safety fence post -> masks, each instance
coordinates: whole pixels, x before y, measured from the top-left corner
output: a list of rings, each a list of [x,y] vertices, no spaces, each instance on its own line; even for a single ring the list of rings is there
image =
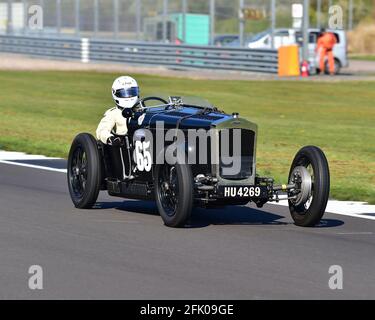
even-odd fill
[[[59,35],[61,34],[62,23],[61,8],[61,0],[56,0],[56,28]]]
[[[12,0],[8,0],[7,3],[7,18],[6,22],[7,22],[6,26],[6,30],[7,34],[11,34],[13,31],[13,23],[12,19],[13,15],[12,8],[13,2]]]
[[[90,50],[90,46],[89,39],[87,38],[82,38],[81,41],[81,62],[83,63],[87,63],[89,62]]]

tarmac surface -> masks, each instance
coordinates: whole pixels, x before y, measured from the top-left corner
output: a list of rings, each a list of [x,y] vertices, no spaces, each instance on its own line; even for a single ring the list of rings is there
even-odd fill
[[[315,228],[300,228],[292,223],[287,207],[267,204],[262,210],[251,206],[210,210],[195,209],[189,227],[175,230],[164,226],[153,202],[135,201],[109,197],[103,191],[94,210],[78,210],[73,207],[67,188],[66,175],[62,172],[49,171],[0,162],[0,299],[253,299],[375,299],[375,221],[327,213],[319,226]],[[28,272],[31,265],[40,265],[43,270],[43,290],[30,290],[28,284],[30,276]],[[328,284],[331,276],[329,269],[334,265],[341,266],[343,273],[343,290],[331,290]],[[60,168],[62,163],[57,162],[55,167]]]

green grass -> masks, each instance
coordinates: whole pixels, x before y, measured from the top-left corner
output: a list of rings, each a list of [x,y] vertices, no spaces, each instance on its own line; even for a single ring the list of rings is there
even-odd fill
[[[349,58],[353,60],[370,61],[375,61],[375,55],[350,55]]]
[[[208,81],[179,79],[142,75],[134,75],[140,83],[143,96],[159,92],[180,95],[192,95],[204,97],[227,112],[237,111],[259,125],[257,170],[262,174],[273,176],[279,181],[285,181],[291,161],[300,147],[313,144],[321,147],[326,153],[330,164],[332,180],[331,197],[344,200],[365,200],[375,204],[375,82],[349,82],[329,83],[282,81],[267,82],[257,81]],[[0,149],[17,150],[54,156],[66,157],[72,140],[78,132],[94,132],[99,121],[106,109],[112,106],[110,86],[117,74],[81,72],[23,72],[1,71],[0,76]]]

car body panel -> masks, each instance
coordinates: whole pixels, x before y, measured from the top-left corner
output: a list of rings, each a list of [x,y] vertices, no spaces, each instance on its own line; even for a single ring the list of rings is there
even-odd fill
[[[170,129],[180,128],[186,137],[189,129],[200,129],[211,130],[207,152],[208,164],[195,163],[191,165],[193,176],[207,175],[216,179],[215,187],[217,192],[223,185],[235,187],[242,186],[247,187],[254,186],[256,182],[256,161],[257,125],[250,121],[235,114],[230,115],[212,108],[204,108],[197,106],[183,105],[175,108],[163,107],[150,108],[143,112],[136,112],[128,123],[128,138],[132,149],[130,158],[134,158],[134,141],[138,140],[147,142],[151,140],[156,141],[157,132],[164,134]],[[153,159],[152,170],[145,172],[136,172],[136,179],[128,184],[124,179],[123,172],[119,169],[127,155],[125,149],[115,148],[104,146],[108,166],[116,169],[116,174],[109,178],[112,184],[108,187],[111,195],[116,195],[115,183],[119,183],[117,195],[135,198],[153,198],[152,185],[155,175],[155,165],[159,156],[155,147],[150,150]],[[241,169],[238,176],[228,176],[221,173],[222,169],[220,136],[223,129],[233,130],[240,129],[240,134],[252,138],[247,140],[241,139],[241,152],[246,149],[248,157],[241,156]],[[136,195],[133,189],[128,194],[126,189],[133,183],[142,195]],[[187,156],[194,151],[188,140],[184,147]],[[163,151],[173,142],[164,140]],[[216,192],[215,196],[220,199],[220,193]],[[230,199],[234,201],[245,201],[241,199]],[[159,127],[158,122],[162,123],[163,127]],[[151,132],[152,138],[148,136]]]

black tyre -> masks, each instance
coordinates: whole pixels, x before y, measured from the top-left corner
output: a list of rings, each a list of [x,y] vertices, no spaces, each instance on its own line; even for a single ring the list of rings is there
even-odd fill
[[[100,156],[95,138],[91,135],[87,133],[80,133],[73,141],[69,154],[67,176],[70,195],[73,203],[78,208],[92,208],[96,201],[100,190],[101,180],[101,161]]]
[[[170,165],[166,164],[160,165],[156,165],[155,172],[155,193],[158,210],[166,226],[173,227],[183,227],[190,217],[193,205],[193,179],[191,169],[189,165],[176,163],[175,165]]]
[[[290,184],[296,183],[296,189],[290,192],[289,196],[294,196],[294,199],[289,199],[289,207],[291,215],[296,225],[306,227],[312,227],[319,223],[325,211],[329,196],[330,184],[330,176],[328,162],[322,150],[314,146],[307,146],[298,151],[292,163],[288,180]]]

